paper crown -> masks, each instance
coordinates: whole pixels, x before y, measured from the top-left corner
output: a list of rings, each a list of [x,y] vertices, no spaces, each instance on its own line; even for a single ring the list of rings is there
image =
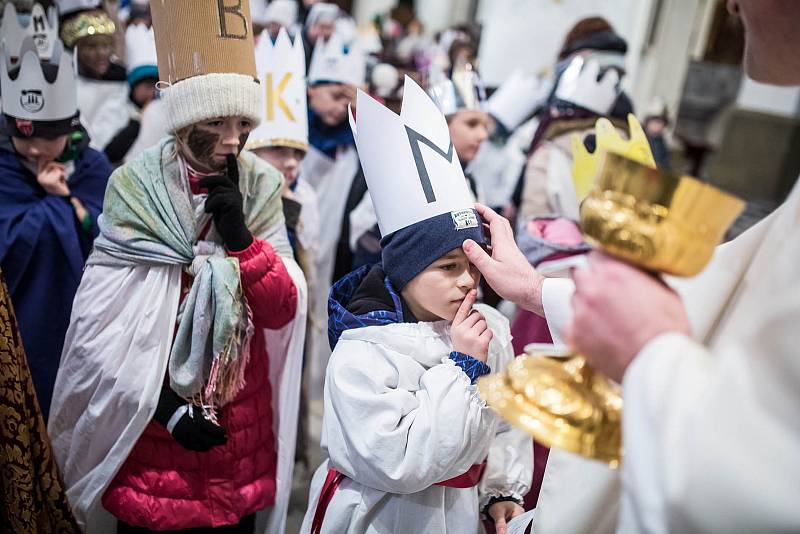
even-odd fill
[[[586,148],[581,137],[576,134],[572,136],[573,165],[572,169],[573,181],[578,199],[583,200],[593,187],[601,152],[612,152],[652,168],[656,166],[648,140],[640,124],[633,114],[627,116],[630,135],[629,140],[624,140],[610,121],[605,118],[598,119],[595,126],[596,146],[594,152],[590,153]]]
[[[33,38],[29,36],[25,39],[19,52],[19,62],[12,66],[10,54],[4,43],[1,48],[4,64],[0,71],[0,92],[3,96],[3,113],[15,118],[36,121],[57,121],[71,118],[77,114],[77,90],[73,64],[70,54],[65,53],[61,41],[55,40],[52,56],[49,62],[58,66],[57,78],[51,83],[45,77]],[[12,79],[10,71],[18,66],[17,76]]]
[[[263,26],[270,23],[277,23],[284,27],[288,27],[295,23],[299,9],[295,0],[273,0],[268,3],[264,0],[250,0],[250,6],[253,23]]]
[[[128,81],[131,86],[135,85],[139,81],[145,78],[158,78],[156,45],[153,29],[143,24],[134,24],[128,26],[125,36],[126,65],[128,72]]]
[[[229,5],[220,0],[150,0],[151,12],[156,42],[159,78],[169,86],[161,90],[168,112],[168,129],[172,132],[194,123],[212,118],[242,115],[259,124],[262,97],[256,70],[252,27],[248,1]]]
[[[575,56],[558,81],[555,93],[556,98],[571,103],[600,115],[608,115],[620,93],[620,75],[618,70],[614,68],[607,69],[601,78],[601,66],[599,62],[591,59],[587,60],[580,56]]]
[[[30,15],[30,19],[27,25],[22,26],[13,3],[9,1],[5,6],[3,14],[2,25],[0,25],[0,35],[5,42],[10,55],[14,58],[20,57],[19,51],[25,38],[29,36],[33,38],[40,59],[49,60],[52,56],[55,43],[58,39],[58,16],[55,8],[49,8],[46,16],[44,9],[41,4],[34,4]]]
[[[313,51],[308,74],[308,82],[311,84],[323,82],[329,82],[347,84],[355,86],[364,85],[366,73],[366,58],[360,47],[355,43],[346,43],[340,34],[335,33],[326,41],[318,41]]]
[[[284,28],[281,28],[274,44],[266,33],[262,36],[256,49],[256,61],[259,79],[265,94],[265,103],[261,123],[250,135],[247,148],[252,149],[275,146],[284,146],[304,150],[308,149],[308,129],[305,72],[305,55],[302,40],[298,34],[293,41]]]
[[[58,7],[59,16],[63,17],[72,13],[87,10],[102,9],[101,0],[55,0]]]
[[[99,9],[90,11],[80,12],[66,18],[62,18],[62,23],[60,31],[60,35],[64,45],[71,48],[74,47],[78,40],[87,37],[101,35],[113,35],[116,30],[116,26],[107,13]]]
[[[376,213],[381,234],[385,236],[418,222],[446,213],[454,213],[454,224],[459,225],[455,214],[468,212],[472,218],[473,201],[462,169],[450,137],[446,119],[425,91],[406,75],[404,85],[402,108],[399,116],[359,89],[357,96],[357,119],[350,112],[350,121],[365,177]]]
[[[252,28],[248,2],[240,2],[231,8],[216,0],[151,0],[151,12],[155,33],[159,72],[162,80],[172,84],[191,77],[212,73],[234,73],[257,77],[256,71]]]
[[[551,89],[551,84],[534,74],[525,72],[518,68],[492,95],[487,102],[487,111],[491,114],[509,131],[513,131],[524,121],[531,116],[534,111],[545,103]]]
[[[436,67],[432,67],[429,73],[428,93],[446,117],[459,111],[470,110],[484,110],[486,105],[485,89],[478,74],[471,64],[467,63],[462,66],[455,68],[450,78],[444,75],[443,71]]]

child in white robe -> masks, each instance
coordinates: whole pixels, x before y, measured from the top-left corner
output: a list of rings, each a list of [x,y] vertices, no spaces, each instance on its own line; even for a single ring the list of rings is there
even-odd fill
[[[310,503],[301,532],[324,533],[481,533],[480,510],[495,520],[499,531],[504,531],[506,521],[521,513],[521,498],[529,490],[532,468],[532,443],[529,436],[504,424],[485,404],[476,391],[475,381],[482,375],[503,369],[514,357],[507,320],[491,307],[475,304],[479,273],[468,261],[460,246],[467,238],[485,244],[480,218],[471,206],[467,185],[456,157],[449,166],[431,165],[438,173],[429,177],[438,200],[426,205],[427,215],[414,221],[412,201],[381,190],[384,185],[409,174],[402,164],[373,165],[382,159],[365,156],[372,149],[368,128],[360,123],[357,143],[383,235],[381,264],[361,267],[335,284],[329,300],[329,338],[334,349],[326,373],[322,443],[328,457],[315,474],[310,491]],[[433,104],[417,85],[407,79],[403,106],[419,106],[418,115],[430,117]],[[373,106],[381,106],[362,93],[358,99],[359,120],[369,122]],[[398,207],[402,223],[388,215],[388,203]],[[433,132],[446,135],[446,123],[441,115],[440,127]],[[403,147],[388,145],[396,156],[403,158]],[[393,138],[388,123],[386,139]],[[410,165],[416,165],[409,149]]]

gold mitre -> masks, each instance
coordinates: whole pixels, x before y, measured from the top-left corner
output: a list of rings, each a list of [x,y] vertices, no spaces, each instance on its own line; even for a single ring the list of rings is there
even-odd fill
[[[214,73],[231,73],[248,75],[257,80],[252,26],[250,17],[249,2],[224,0],[150,0],[151,11],[156,41],[159,74],[162,80],[172,84],[190,77]]]
[[[598,119],[595,126],[596,147],[593,153],[588,152],[579,135],[572,135],[573,160],[572,174],[578,200],[585,198],[593,187],[601,154],[605,152],[612,152],[652,168],[656,166],[648,140],[639,122],[633,114],[629,114],[627,118],[629,127],[630,139],[626,140],[621,137],[617,130],[607,118]]]

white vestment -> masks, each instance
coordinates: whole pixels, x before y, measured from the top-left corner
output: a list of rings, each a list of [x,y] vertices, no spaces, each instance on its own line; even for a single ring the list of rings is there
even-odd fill
[[[624,404],[624,457],[622,469],[622,496],[616,531],[621,533],[640,532],[800,532],[800,399],[800,183],[777,211],[736,239],[719,247],[707,269],[693,279],[668,279],[684,300],[694,335],[693,339],[675,333],[661,335],[646,345],[628,369],[623,380]],[[579,469],[580,458],[558,451],[549,461],[534,523],[534,532],[599,532],[591,523],[579,522],[587,528],[565,529],[559,521],[579,514],[604,518],[607,532],[615,528],[606,521],[615,514],[614,492],[619,491],[618,473],[592,465],[593,472]],[[557,333],[569,319],[570,283],[546,280],[543,290],[543,301],[551,330]],[[594,486],[597,491],[584,492],[575,500],[573,490]]]
[[[104,81],[78,76],[77,83],[78,108],[80,112],[80,119],[90,137],[90,147],[102,151],[118,132],[127,125],[129,120],[128,105],[129,86],[126,81]]]
[[[448,356],[453,349],[447,322],[431,323],[400,323],[347,330],[343,333],[330,360],[326,376],[322,444],[329,458],[316,472],[310,490],[309,508],[300,532],[309,533],[326,473],[331,466],[346,476],[332,497],[322,524],[322,533],[429,533],[473,534],[482,531],[478,516],[479,496],[523,496],[530,488],[533,456],[531,437],[501,421],[480,398],[466,375]],[[489,349],[488,365],[495,371],[502,371],[514,356],[507,320],[491,307],[477,305],[495,335]],[[434,485],[463,474],[473,465],[486,459],[487,467],[479,486],[463,489]]]
[[[314,294],[309,297],[313,308],[309,310],[310,333],[309,346],[309,370],[310,382],[309,391],[311,399],[318,399],[322,389],[326,365],[331,352],[327,336],[328,320],[328,294],[331,286],[335,263],[337,246],[341,232],[345,208],[350,188],[359,168],[358,155],[354,147],[340,148],[335,159],[330,158],[310,145],[308,151],[300,166],[300,175],[311,184],[317,194],[319,211],[319,237],[315,254],[315,281]]]

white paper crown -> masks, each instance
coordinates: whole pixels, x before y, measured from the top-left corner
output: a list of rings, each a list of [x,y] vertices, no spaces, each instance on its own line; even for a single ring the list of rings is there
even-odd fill
[[[326,42],[318,41],[314,49],[308,74],[308,83],[331,82],[360,86],[364,84],[366,73],[366,58],[360,47],[355,43],[346,43],[338,33],[334,33]]]
[[[451,78],[446,77],[441,69],[437,67],[432,67],[429,73],[428,93],[446,117],[459,111],[468,110],[484,110],[486,103],[485,89],[477,72],[470,63],[454,69]]]
[[[614,68],[610,68],[600,77],[601,66],[597,60],[586,60],[580,56],[576,56],[570,63],[558,82],[555,94],[556,98],[566,101],[601,115],[607,115],[612,108],[620,92],[620,73]]]
[[[293,41],[285,29],[281,27],[274,45],[266,32],[262,35],[255,50],[258,76],[265,95],[261,123],[250,135],[247,148],[251,149],[273,146],[286,146],[307,151],[308,141],[307,102],[305,77],[305,55],[302,40],[298,34]]]
[[[539,107],[545,102],[551,89],[552,85],[533,73],[527,73],[518,68],[492,95],[488,100],[487,109],[507,130],[513,131]]]
[[[25,38],[29,36],[33,38],[40,58],[48,61],[52,56],[55,43],[58,38],[58,16],[55,8],[49,8],[46,16],[43,6],[37,3],[33,6],[27,26],[21,26],[15,7],[11,1],[5,5],[0,33],[0,37],[5,41],[10,55],[15,58],[20,56],[19,51]]]
[[[126,66],[129,73],[140,67],[151,66],[157,66],[157,55],[154,32],[152,27],[148,27],[144,24],[134,24],[128,26],[125,35]]]
[[[59,16],[63,17],[71,13],[85,10],[96,9],[102,9],[101,0],[55,0],[58,7]]]
[[[446,119],[425,91],[410,78],[405,76],[401,115],[397,115],[359,89],[357,97],[357,119],[350,112],[350,121],[366,180],[376,212],[381,233],[385,236],[416,223],[444,213],[453,213],[456,225],[456,215],[465,213],[473,208],[473,201],[462,169],[450,137]]]
[[[50,62],[58,66],[58,73],[54,82],[48,82],[45,78],[33,38],[28,36],[23,42],[20,52],[19,62],[12,66],[10,53],[4,46],[0,47],[5,62],[0,71],[0,91],[3,96],[3,113],[16,118],[37,121],[51,121],[68,119],[77,113],[77,96],[75,75],[71,55],[64,52],[61,40],[56,40]],[[19,71],[15,79],[11,79],[9,71],[19,65]]]

